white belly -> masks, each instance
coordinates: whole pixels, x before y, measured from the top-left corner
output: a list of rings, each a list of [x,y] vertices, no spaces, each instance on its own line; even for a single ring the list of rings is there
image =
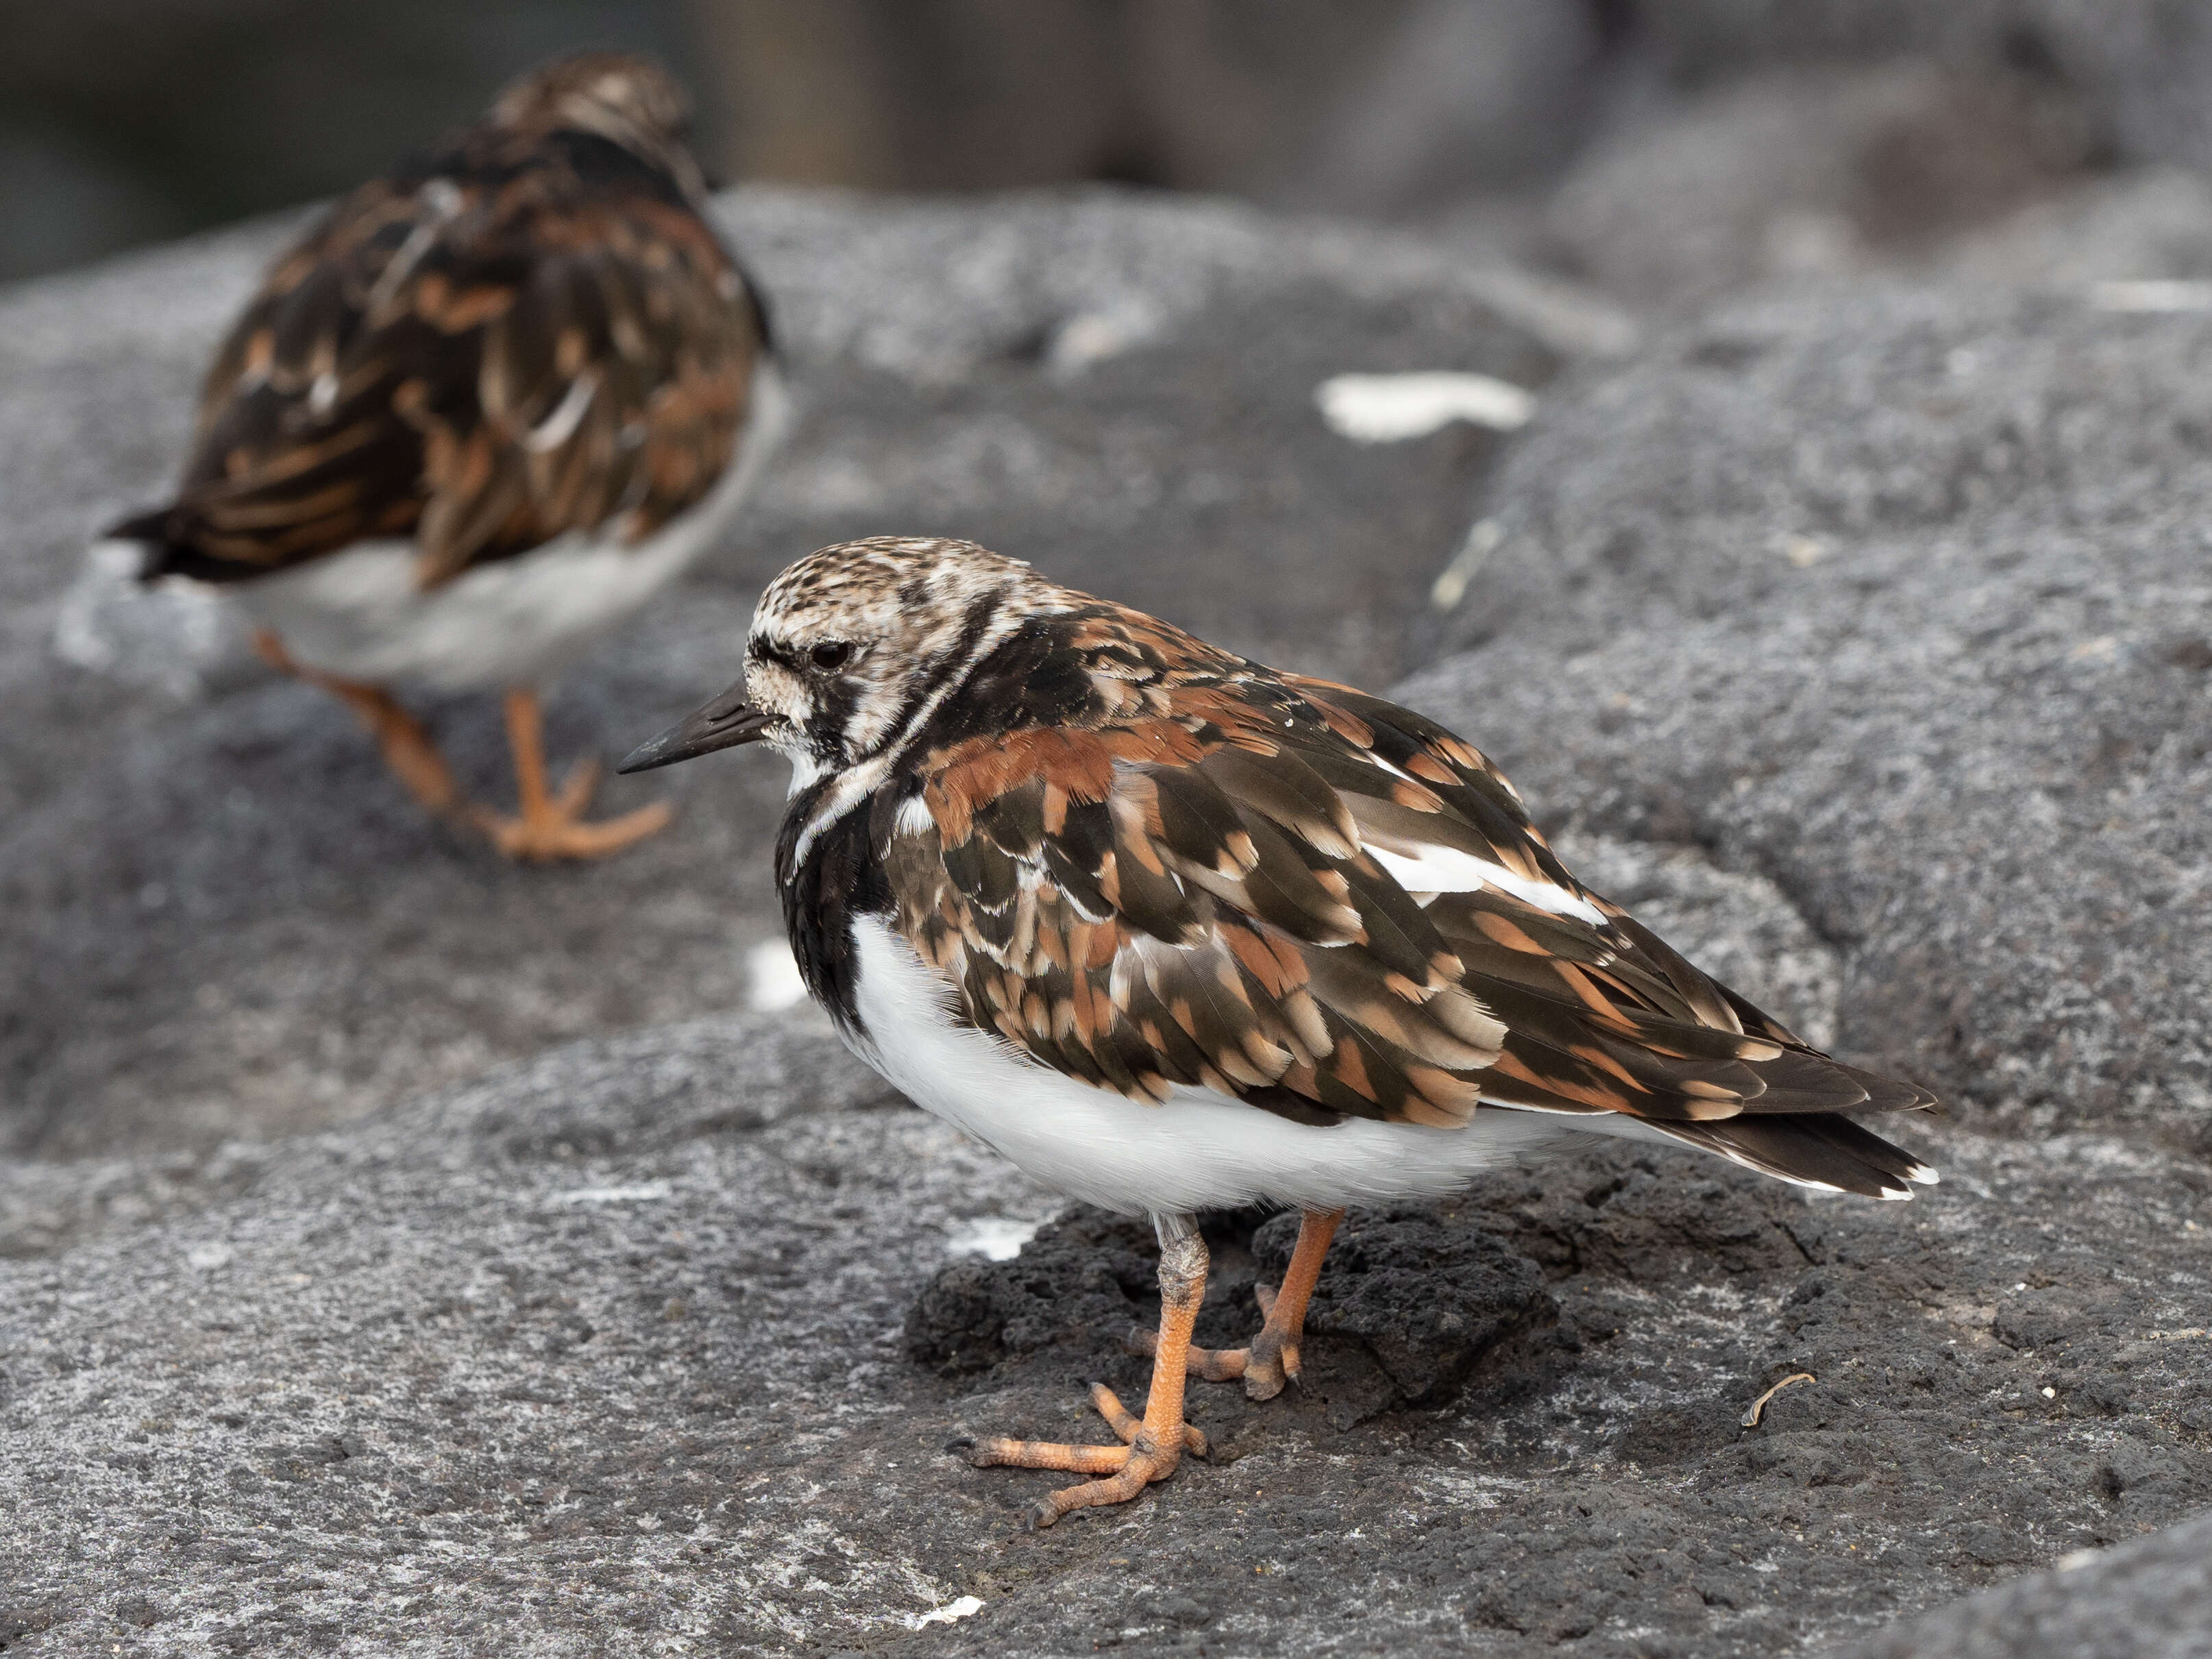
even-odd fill
[[[570,532],[521,556],[473,568],[428,592],[416,586],[416,545],[397,538],[364,542],[301,567],[226,589],[256,623],[274,631],[300,663],[342,678],[379,683],[408,679],[449,690],[520,684],[549,673],[577,654],[605,630],[626,618],[716,543],[738,511],[787,424],[788,400],[773,366],[763,363],[755,379],[753,410],[738,453],[709,495],[641,543],[628,544],[593,532]]]
[[[860,1056],[918,1104],[994,1148],[1026,1173],[1082,1200],[1121,1212],[1180,1212],[1261,1203],[1324,1210],[1360,1201],[1448,1194],[1481,1172],[1522,1160],[1594,1132],[1663,1139],[1636,1124],[1484,1108],[1460,1129],[1352,1120],[1328,1128],[1301,1124],[1203,1089],[1184,1089],[1157,1108],[1087,1085],[1028,1060],[1000,1039],[956,1022],[945,982],[879,918],[859,918],[856,1004],[866,1036],[850,1040]]]

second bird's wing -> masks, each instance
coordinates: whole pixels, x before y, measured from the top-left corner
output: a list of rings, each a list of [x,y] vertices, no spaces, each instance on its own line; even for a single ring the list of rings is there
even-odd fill
[[[233,581],[287,568],[368,538],[413,537],[420,549],[419,580],[433,586],[473,564],[526,550],[568,530],[611,526],[635,541],[706,495],[735,452],[765,331],[741,271],[670,181],[605,142],[558,135],[522,155],[466,148],[356,190],[276,264],[224,342],[204,385],[194,456],[175,503],[116,532],[155,544],[148,571]]]

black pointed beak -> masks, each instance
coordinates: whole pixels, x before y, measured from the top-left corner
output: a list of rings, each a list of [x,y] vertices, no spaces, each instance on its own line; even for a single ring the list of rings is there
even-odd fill
[[[637,747],[622,761],[616,770],[625,775],[655,769],[761,738],[776,717],[746,702],[742,683],[719,696],[681,721]]]

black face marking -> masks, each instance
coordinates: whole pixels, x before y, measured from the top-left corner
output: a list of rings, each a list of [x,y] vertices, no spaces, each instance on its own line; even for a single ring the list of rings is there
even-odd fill
[[[917,757],[986,732],[1010,731],[1075,720],[1093,711],[1097,698],[1082,655],[1067,643],[1068,623],[1058,618],[1033,619],[994,648],[933,713],[908,752]]]
[[[756,636],[748,642],[747,654],[752,660],[780,665],[794,672],[801,672],[800,659],[795,651],[780,642]]]
[[[793,867],[799,842],[835,779],[825,779],[793,799],[780,831],[775,863],[789,942],[804,981],[814,998],[846,1030],[866,1035],[857,1008],[857,946],[853,927],[857,916],[885,914],[893,907],[890,890],[869,836],[867,811],[851,811],[820,832],[808,849],[804,863]]]
[[[930,663],[927,672],[918,678],[895,718],[885,729],[882,743],[871,754],[906,737],[920,711],[940,692],[945,683],[962,671],[988,631],[1000,604],[998,594],[986,594],[975,600],[965,613],[961,629],[948,648]],[[825,762],[838,759],[835,748],[846,730],[854,697],[849,689],[834,719],[825,697],[820,722],[826,737],[817,741],[817,751]],[[851,763],[867,758],[866,755],[854,753],[843,757]]]
[[[810,752],[824,765],[840,765],[858,758],[847,753],[846,737],[859,708],[862,688],[847,678],[811,676],[817,684],[811,708],[805,726]]]

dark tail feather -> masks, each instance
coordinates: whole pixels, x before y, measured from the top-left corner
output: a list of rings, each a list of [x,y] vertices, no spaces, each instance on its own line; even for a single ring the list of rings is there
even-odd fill
[[[1671,1137],[1764,1173],[1801,1184],[1816,1185],[1872,1197],[1909,1200],[1914,1185],[1936,1183],[1938,1174],[1917,1158],[1837,1113],[1790,1115],[1751,1115],[1699,1122],[1642,1121]]]
[[[143,561],[137,574],[140,581],[148,583],[175,568],[177,560],[188,551],[172,540],[170,509],[164,507],[131,515],[106,528],[103,539],[140,544]]]
[[[213,583],[234,582],[265,573],[265,567],[210,557],[192,544],[189,524],[177,507],[163,507],[133,515],[113,525],[105,533],[105,539],[140,544],[143,557],[137,574],[139,581],[149,583],[165,575],[179,575]]]

